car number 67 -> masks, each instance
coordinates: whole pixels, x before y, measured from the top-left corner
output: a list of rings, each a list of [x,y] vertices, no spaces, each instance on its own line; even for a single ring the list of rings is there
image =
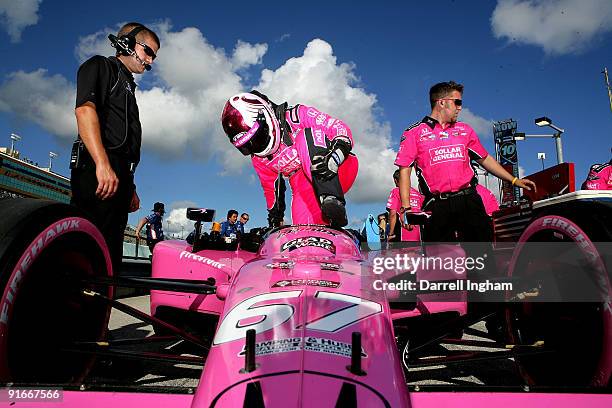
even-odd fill
[[[215,336],[213,344],[217,345],[246,337],[246,330],[255,329],[258,334],[283,324],[292,318],[295,311],[293,305],[285,303],[271,303],[259,306],[254,305],[263,302],[299,297],[303,291],[297,290],[262,294],[246,299],[234,307],[230,312],[226,314]],[[382,306],[378,303],[362,299],[354,296],[332,292],[318,291],[313,298],[318,299],[340,301],[349,304],[313,320],[306,322],[305,327],[308,329],[326,332],[335,332],[375,314],[382,312]]]

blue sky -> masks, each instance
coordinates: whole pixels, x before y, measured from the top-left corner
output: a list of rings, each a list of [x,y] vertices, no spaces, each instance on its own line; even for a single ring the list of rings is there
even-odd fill
[[[10,132],[23,136],[18,148],[36,163],[47,163],[49,150],[61,154],[54,162],[54,170],[68,176],[69,147],[76,134],[74,115],[75,74],[80,62],[97,53],[113,54],[106,37],[126,21],[139,21],[157,30],[163,43],[153,69],[139,79],[139,99],[143,129],[143,154],[136,178],[143,209],[129,217],[132,224],[147,213],[155,201],[162,201],[173,210],[165,217],[172,221],[169,230],[180,232],[180,225],[190,225],[184,218],[185,206],[214,207],[220,220],[229,208],[252,213],[251,227],[265,224],[265,204],[260,186],[247,160],[230,146],[218,123],[224,100],[234,93],[258,87],[276,101],[310,104],[346,121],[353,131],[361,167],[356,184],[348,195],[349,218],[356,223],[368,213],[382,212],[392,183],[393,162],[403,128],[429,113],[427,90],[433,83],[452,79],[465,84],[463,120],[473,125],[489,152],[494,153],[491,121],[509,118],[517,119],[520,132],[541,134],[549,131],[534,125],[534,118],[545,115],[565,130],[563,142],[565,160],[576,163],[577,182],[581,184],[591,163],[609,161],[612,142],[612,115],[601,71],[605,65],[612,69],[612,2],[605,0],[378,2],[280,2],[276,3],[175,1],[119,2],[0,0],[0,145],[8,145]],[[536,153],[546,152],[546,166],[557,163],[553,139],[519,141],[519,163],[526,174],[542,169]]]

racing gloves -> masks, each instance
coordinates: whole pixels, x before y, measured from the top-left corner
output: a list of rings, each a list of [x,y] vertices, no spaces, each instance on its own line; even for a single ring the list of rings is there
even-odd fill
[[[328,180],[337,175],[339,166],[341,165],[348,155],[351,149],[351,145],[349,140],[342,138],[337,138],[333,140],[332,145],[328,152],[324,155],[315,155],[311,161],[311,172],[313,176],[317,176],[324,180]]]

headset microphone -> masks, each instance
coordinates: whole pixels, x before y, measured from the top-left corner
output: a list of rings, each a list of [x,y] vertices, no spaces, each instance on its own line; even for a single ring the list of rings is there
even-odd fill
[[[129,47],[130,37],[131,33],[126,36],[118,37],[112,34],[108,34],[108,38],[111,42],[111,46],[118,50],[120,54],[128,56],[134,56],[144,67],[146,71],[150,71],[152,67],[139,58],[137,54],[134,49]]]

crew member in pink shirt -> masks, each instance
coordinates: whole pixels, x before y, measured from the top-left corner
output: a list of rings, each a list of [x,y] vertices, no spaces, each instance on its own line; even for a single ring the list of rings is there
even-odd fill
[[[417,173],[419,181],[419,189],[424,196],[423,211],[431,211],[432,215],[424,229],[423,235],[424,241],[454,241],[458,233],[462,241],[480,242],[491,241],[492,237],[488,222],[488,217],[482,200],[476,191],[477,179],[474,171],[470,165],[470,160],[474,159],[490,173],[519,187],[529,190],[536,188],[535,183],[527,179],[520,179],[511,175],[485,150],[475,132],[468,124],[456,120],[462,108],[463,85],[451,81],[436,84],[430,90],[431,114],[407,128],[402,135],[399,149],[395,164],[400,167],[400,181],[399,185],[402,205],[400,213],[410,210],[410,177],[413,167]]]
[[[391,190],[386,207],[389,212],[389,222],[390,226],[389,231],[388,241],[420,241],[420,228],[417,226],[412,226],[400,223],[401,227],[400,237],[397,237],[396,232],[396,227],[399,216],[401,205],[401,199],[398,185],[399,183],[399,170],[396,170],[392,176],[396,187]],[[423,196],[415,189],[411,187],[410,192],[410,203],[413,211],[419,211],[423,201]]]

